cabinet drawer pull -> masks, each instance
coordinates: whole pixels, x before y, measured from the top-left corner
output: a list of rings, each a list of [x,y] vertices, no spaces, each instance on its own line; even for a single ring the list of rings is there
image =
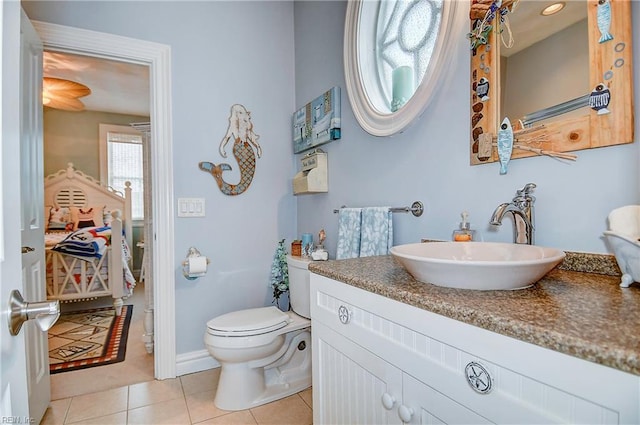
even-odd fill
[[[413,409],[404,405],[400,405],[398,409],[398,415],[400,419],[403,423],[410,423],[413,415],[414,413]]]
[[[475,362],[471,362],[466,365],[465,370],[465,375],[468,383],[472,389],[481,394],[488,394],[492,389],[492,378],[487,369],[479,363]]]
[[[342,305],[341,305],[338,310],[338,316],[341,323],[346,325],[350,322],[351,318],[351,312],[346,306]]]
[[[391,410],[395,404],[395,398],[391,395],[390,394],[385,392],[382,396],[381,400],[383,407],[387,410]]]

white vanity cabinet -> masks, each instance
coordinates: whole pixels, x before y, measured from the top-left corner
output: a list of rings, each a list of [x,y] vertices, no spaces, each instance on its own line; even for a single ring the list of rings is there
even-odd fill
[[[461,423],[640,423],[640,377],[511,338],[451,319],[312,273],[311,278],[311,306],[313,345],[313,400],[315,424]]]
[[[314,424],[363,424],[444,423],[484,424],[490,422],[439,393],[424,383],[405,373],[400,369],[353,342],[321,323],[316,323],[317,327],[313,327],[315,361],[319,368],[314,377]],[[318,410],[315,406],[321,406]]]

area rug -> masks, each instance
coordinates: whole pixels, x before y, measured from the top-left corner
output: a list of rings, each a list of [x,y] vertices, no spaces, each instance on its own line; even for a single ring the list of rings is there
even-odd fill
[[[120,316],[116,316],[114,307],[109,307],[65,313],[61,315],[58,321],[48,332],[50,373],[52,374],[122,362],[125,358],[127,337],[133,309],[133,305],[124,305]]]

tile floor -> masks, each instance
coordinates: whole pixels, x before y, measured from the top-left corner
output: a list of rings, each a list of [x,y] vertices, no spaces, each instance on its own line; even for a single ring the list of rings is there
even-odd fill
[[[51,375],[51,399],[55,400],[73,397],[92,392],[96,392],[128,386],[154,380],[154,356],[147,353],[142,338],[144,331],[144,318],[145,302],[144,283],[137,283],[133,296],[124,301],[128,304],[133,305],[133,314],[130,325],[125,359],[123,362]],[[78,303],[61,304],[63,311],[73,311],[94,308],[112,306],[111,300],[107,297],[96,300]]]
[[[242,411],[231,412],[218,409],[213,402],[219,376],[219,368],[188,375],[169,380],[145,382],[116,388],[52,401],[41,424],[45,425],[88,424],[113,425],[138,424],[169,424],[173,425],[192,424],[250,424],[254,425],[275,424],[308,425],[312,424],[312,395],[311,388],[283,399],[258,407]]]

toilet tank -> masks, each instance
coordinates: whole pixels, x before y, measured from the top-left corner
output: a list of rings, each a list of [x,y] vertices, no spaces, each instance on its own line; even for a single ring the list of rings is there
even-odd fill
[[[310,274],[308,270],[308,265],[312,260],[301,257],[294,257],[287,254],[287,260],[289,280],[289,297],[292,310],[299,315],[310,319]]]

